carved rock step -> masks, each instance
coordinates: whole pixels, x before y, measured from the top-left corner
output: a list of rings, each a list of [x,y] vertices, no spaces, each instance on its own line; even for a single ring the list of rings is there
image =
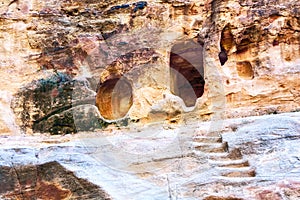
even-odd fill
[[[233,183],[231,182],[240,183],[238,184],[243,183],[248,183],[252,181],[256,181],[258,179],[255,177],[234,177],[218,176],[213,176],[213,178],[221,181],[229,182]]]
[[[208,161],[210,164],[215,166],[229,168],[236,168],[249,167],[250,165],[248,161],[246,160],[241,159],[239,160],[232,160],[224,161],[208,160]]]
[[[232,151],[231,149],[229,153],[225,152],[227,153],[211,153],[208,155],[208,159],[213,160],[223,161],[234,160],[238,160],[242,159],[242,155],[239,149],[233,149]]]
[[[255,177],[256,173],[254,168],[250,167],[230,168],[232,167],[217,167],[214,169],[218,170],[221,176],[230,177]]]
[[[199,136],[195,136],[194,138],[193,136],[193,140],[194,142],[205,143],[222,143],[222,137],[213,137]]]
[[[227,142],[219,143],[205,143],[193,142],[193,145],[195,149],[196,150],[207,153],[216,153],[227,152],[228,150],[228,144]]]
[[[221,172],[221,176],[230,177],[255,177],[256,174],[255,169],[254,169],[250,167],[244,167],[242,168],[228,168],[223,172]],[[222,170],[223,171],[223,167]]]

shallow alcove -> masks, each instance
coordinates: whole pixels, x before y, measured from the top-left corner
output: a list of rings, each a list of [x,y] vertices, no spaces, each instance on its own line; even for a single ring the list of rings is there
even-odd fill
[[[251,63],[248,61],[245,61],[241,62],[237,62],[236,66],[237,72],[239,76],[240,77],[247,80],[250,80],[254,78],[254,73]]]
[[[235,44],[233,34],[232,34],[230,25],[228,25],[230,24],[226,25],[223,29],[221,33],[221,37],[220,46],[221,50],[226,52],[227,53],[232,49]]]
[[[101,114],[105,119],[110,120],[116,120],[125,117],[131,107],[133,102],[132,93],[132,89],[131,85],[126,78],[122,77],[123,78],[115,78],[106,80],[105,82],[100,85],[100,87],[97,92],[96,101],[96,105],[98,108]]]
[[[201,97],[203,95],[205,82],[203,76],[204,72],[203,63],[203,49],[202,45],[195,41],[191,39],[176,44],[172,47],[170,57],[170,88],[172,93],[182,98],[186,106],[189,107],[195,106],[197,98]]]

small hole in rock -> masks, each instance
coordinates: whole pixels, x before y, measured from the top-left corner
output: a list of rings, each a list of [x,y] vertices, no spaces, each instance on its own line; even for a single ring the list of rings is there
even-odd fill
[[[247,80],[250,80],[254,78],[254,73],[251,63],[248,61],[244,61],[242,62],[238,62],[236,65],[237,72],[239,76],[240,77]]]

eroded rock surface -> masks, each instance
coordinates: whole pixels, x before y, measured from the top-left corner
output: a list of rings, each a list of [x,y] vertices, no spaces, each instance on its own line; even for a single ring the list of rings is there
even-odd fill
[[[44,79],[40,79],[29,84],[23,87],[22,90],[17,93],[12,101],[12,108],[16,114],[16,117],[23,130],[30,130],[42,132],[49,132],[55,134],[60,134],[73,133],[78,131],[93,130],[97,128],[101,128],[103,124],[101,118],[100,120],[99,112],[95,106],[95,93],[92,89],[88,80],[76,80],[65,74],[61,73],[57,73]]]
[[[22,136],[0,137],[1,168],[6,173],[11,172],[11,178],[6,177],[0,180],[10,184],[0,188],[8,189],[7,194],[18,194],[20,186],[15,184],[16,179],[14,169],[25,178],[30,177],[42,179],[41,188],[44,184],[58,191],[60,195],[68,195],[77,181],[70,183],[66,179],[74,180],[73,174],[65,170],[58,164],[43,164],[55,161],[63,165],[66,169],[74,172],[78,177],[86,179],[99,186],[114,199],[163,199],[174,198],[187,200],[202,199],[253,199],[257,200],[270,199],[298,199],[300,186],[300,168],[298,143],[300,138],[299,131],[299,113],[288,113],[275,115],[227,120],[223,121],[223,132],[214,132],[211,126],[216,125],[209,122],[201,123],[190,123],[182,127],[166,124],[153,124],[146,127],[133,126],[129,128],[125,128],[100,131],[96,133],[59,136]],[[20,185],[27,188],[37,182],[29,182]],[[29,195],[31,190],[24,189],[24,193]],[[81,188],[86,184],[79,181]],[[53,185],[52,178],[58,183]],[[24,169],[28,174],[23,174]],[[27,166],[21,168],[16,166]]]
[[[3,198],[21,199],[34,196],[42,198],[55,192],[54,199],[86,199],[103,197],[99,185],[114,199],[220,199],[283,199],[299,199],[300,166],[299,161],[299,118],[300,32],[300,1],[212,0],[203,1],[193,0],[101,1],[97,0],[49,1],[26,0],[22,1],[0,1],[0,133],[7,136],[0,136],[1,168],[4,177],[0,189]],[[78,177],[87,178],[94,185],[77,178],[57,163],[74,172]],[[77,131],[91,131],[77,136],[69,134]],[[122,127],[109,126],[102,130],[110,122]],[[49,136],[46,132],[63,136]],[[277,114],[292,111],[296,113]],[[241,117],[267,115],[262,117]],[[55,174],[67,179],[59,179]],[[86,186],[94,190],[85,190]]]
[[[223,2],[218,0],[208,1],[135,1],[127,2],[115,0],[110,2],[82,1],[49,1],[41,3],[34,0],[19,2],[6,2],[1,5],[1,36],[2,46],[0,51],[2,80],[1,89],[16,95],[18,89],[34,80],[38,80],[54,70],[68,74],[73,78],[84,77],[94,79],[98,88],[117,78],[127,78],[132,93],[130,98],[112,98],[111,90],[98,97],[99,102],[115,101],[111,105],[121,112],[113,117],[100,109],[103,118],[117,120],[125,116],[135,121],[139,120],[144,123],[164,120],[175,121],[168,116],[178,112],[185,118],[201,120],[208,120],[221,116],[229,118],[299,110],[299,80],[299,5],[297,1],[280,2],[270,1],[245,1],[235,0]],[[174,63],[180,63],[172,49],[184,49],[184,44],[188,41],[194,41],[196,45],[185,50],[192,54],[179,56],[186,57],[183,63],[187,70],[179,69],[177,79],[184,79],[180,81],[174,80],[173,69],[178,70]],[[22,115],[32,116],[41,108],[37,107],[32,110],[24,110]],[[181,107],[169,109],[168,101],[175,101]],[[157,106],[162,109],[163,115],[156,111]],[[152,92],[146,93],[142,92],[151,88]],[[32,124],[31,118],[25,123]]]
[[[88,199],[107,200],[112,199],[101,188],[83,179],[77,178],[72,172],[68,171],[57,162],[51,162],[40,165],[12,166],[11,167],[3,166],[0,167],[0,187],[1,185],[0,194],[1,198],[14,200],[18,199],[22,200],[37,199],[62,200],[67,199]]]

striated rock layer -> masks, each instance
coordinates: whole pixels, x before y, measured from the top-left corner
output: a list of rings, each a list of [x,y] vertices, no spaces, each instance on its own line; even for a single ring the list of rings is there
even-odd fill
[[[163,0],[159,1],[125,1],[119,0],[109,1],[51,1],[41,2],[34,0],[25,1],[4,1],[0,6],[1,74],[1,90],[5,91],[11,96],[17,93],[13,101],[13,107],[19,126],[32,128],[32,124],[44,119],[48,113],[41,109],[38,96],[27,100],[20,96],[18,90],[23,87],[22,91],[29,90],[31,82],[48,77],[58,72],[67,74],[74,79],[88,80],[88,90],[93,90],[94,101],[87,102],[98,107],[99,113],[91,112],[94,116],[110,121],[127,118],[145,123],[160,120],[167,120],[174,123],[189,119],[207,120],[292,111],[299,110],[299,89],[300,28],[299,13],[300,5],[298,1],[262,1],[240,0],[222,1],[218,0],[198,1]],[[5,120],[0,120],[4,132],[10,130]],[[72,96],[71,103],[86,97],[84,93],[82,98],[77,95]],[[29,117],[25,119],[19,115],[33,116],[35,112],[39,112],[39,117]],[[70,108],[62,107],[61,112],[66,111]],[[83,101],[83,105],[88,103]]]

